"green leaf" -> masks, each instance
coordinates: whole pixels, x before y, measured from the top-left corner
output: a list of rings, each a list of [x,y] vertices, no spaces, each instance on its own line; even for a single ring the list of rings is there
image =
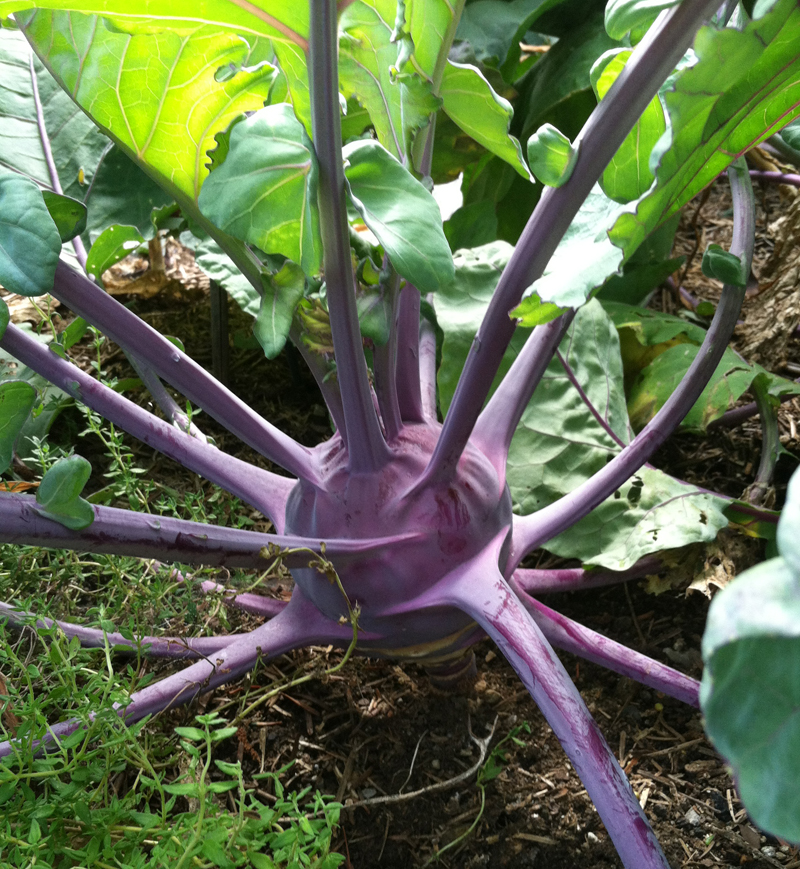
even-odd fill
[[[781,137],[788,145],[796,150],[800,150],[800,120],[796,120],[785,127],[780,133]]]
[[[109,226],[115,224],[133,226],[139,231],[144,239],[150,239],[154,234],[152,219],[153,210],[167,206],[173,202],[173,197],[165,191],[130,158],[119,146],[111,146],[96,170],[88,200],[88,211],[87,230],[90,241],[94,242],[101,232]]]
[[[663,95],[671,125],[652,152],[651,165],[656,165],[656,184],[634,205],[621,214],[611,231],[611,240],[622,247],[627,257],[655,227],[676,212],[739,156],[778,130],[799,113],[797,82],[800,75],[800,7],[792,0],[780,0],[763,18],[749,23],[742,32],[728,27],[720,31],[708,25],[698,32],[694,47],[699,61],[677,72],[673,87]]]
[[[0,473],[4,473],[11,465],[16,440],[36,401],[36,391],[30,384],[17,381],[7,381],[0,383]]]
[[[605,21],[606,30],[612,38],[621,40],[631,31],[648,27],[664,9],[668,9],[677,4],[680,0],[610,0],[606,6]]]
[[[528,139],[527,146],[528,161],[536,178],[547,186],[559,187],[568,181],[571,176],[579,151],[571,145],[570,140],[550,124],[544,124]]]
[[[57,194],[43,189],[42,194],[44,202],[56,226],[62,242],[66,242],[83,232],[86,227],[87,213],[86,207],[83,203],[69,197]]]
[[[79,496],[91,474],[91,466],[87,460],[80,456],[75,455],[60,460],[45,473],[36,492],[37,512],[44,517],[57,522],[72,530],[80,530],[87,527],[93,522],[94,516],[93,506]]]
[[[196,727],[185,726],[181,727],[175,727],[174,731],[177,735],[190,740],[200,742],[204,742],[205,738],[205,731]]]
[[[625,203],[637,199],[650,188],[655,176],[649,165],[651,153],[666,129],[666,119],[660,98],[657,94],[650,102],[615,154],[602,176],[601,186],[606,194],[616,201]],[[591,82],[598,100],[603,99],[626,65],[632,53],[630,49],[614,49],[599,58],[591,70]]]
[[[30,66],[31,48],[22,33],[2,28],[0,32],[0,143],[4,164],[33,180],[42,187],[51,188],[53,184],[45,153],[41,130],[38,124]],[[34,58],[34,71],[41,104],[47,140],[51,149],[56,171],[64,194],[77,200],[83,199],[108,140],[53,79],[38,60]]]
[[[602,286],[606,280],[620,269],[622,258],[622,251],[611,243],[608,236],[608,230],[622,206],[612,201],[596,185],[580,208],[549,262],[542,277],[534,283],[519,306],[511,312],[513,316],[524,320],[529,310],[538,308],[538,303],[529,298],[531,293],[538,293],[539,299],[564,307],[577,307],[583,304],[595,288]]]
[[[140,31],[132,33],[109,27],[93,16],[43,10],[21,16],[21,25],[40,57],[66,91],[127,154],[148,167],[148,171],[175,197],[194,204],[207,173],[206,152],[215,147],[215,135],[225,130],[241,113],[262,108],[275,72],[268,64],[249,71],[241,71],[227,81],[217,81],[217,71],[230,64],[239,65],[250,54],[254,33],[276,32],[265,22],[279,11],[280,3],[270,3],[270,14],[257,16],[255,3],[242,7],[217,0],[204,3],[201,14],[223,25],[250,22],[243,35],[221,31],[219,25],[198,23],[198,4],[186,1],[170,4],[170,17],[156,20],[137,16],[148,4],[114,1],[107,3],[86,3],[83,9],[115,16],[116,24]],[[26,4],[0,0],[0,9]],[[300,23],[305,17],[300,6],[295,16]],[[69,4],[54,2],[49,5],[63,7]],[[174,26],[179,32],[159,29]],[[150,28],[159,32],[143,32]]]
[[[453,259],[443,231],[440,211],[431,194],[379,143],[362,139],[344,147],[346,185],[354,206],[383,247],[396,270],[423,293],[432,292],[453,278]]]
[[[453,19],[454,9],[449,0],[406,0],[405,5],[406,25],[413,43],[413,59],[415,64],[427,78],[432,79],[443,43]]]
[[[749,274],[741,258],[724,249],[720,245],[712,243],[708,245],[703,257],[701,266],[703,274],[709,277],[731,285],[741,287],[746,286]]]
[[[800,795],[796,785],[800,769],[800,560],[800,475],[796,472],[790,482],[785,509],[778,526],[778,549],[781,555],[744,572],[713,598],[702,646],[705,665],[700,697],[707,733],[733,769],[739,792],[750,817],[762,829],[795,842],[800,841]]]
[[[199,797],[200,795],[200,785],[195,782],[185,782],[187,783],[165,784],[163,786],[163,790],[167,793],[180,796]]]
[[[253,326],[253,331],[267,358],[272,360],[282,351],[288,337],[295,308],[304,294],[305,286],[305,277],[301,269],[292,262],[288,261],[277,274],[264,278],[264,290],[257,318]]]
[[[399,160],[409,156],[412,135],[418,129],[427,124],[431,113],[439,108],[441,101],[433,95],[430,83],[418,75],[407,60],[398,67],[399,42],[392,42],[397,8],[394,0],[371,0],[371,2],[353,2],[346,7],[340,17],[339,77],[341,90],[348,99],[355,98],[369,113],[379,142]]]
[[[518,325],[530,328],[551,321],[566,311],[566,309],[548,302],[542,302],[537,293],[534,293],[526,297],[524,304],[519,306],[517,310],[524,309],[524,312],[518,320]]]
[[[203,186],[199,201],[200,210],[221,229],[234,237],[255,245],[265,252],[281,254],[299,264],[307,276],[316,274],[320,269],[321,245],[317,199],[317,164],[311,141],[289,105],[281,104],[266,107],[235,126],[231,132],[229,153],[224,163],[211,174]]]
[[[10,315],[9,310],[4,300],[0,297],[0,339],[2,339],[10,319]]]
[[[198,242],[195,251],[195,262],[210,278],[220,284],[235,301],[244,312],[254,318],[258,315],[261,304],[261,296],[258,291],[241,273],[230,258],[223,251],[213,239],[208,238]],[[183,234],[180,239],[185,240]]]
[[[86,269],[87,273],[99,279],[107,269],[140,247],[145,241],[139,230],[132,226],[113,225],[107,228],[95,241],[91,248],[87,257]]]
[[[0,282],[8,291],[27,296],[44,295],[52,289],[61,246],[61,240],[57,229],[43,201],[41,192],[33,182],[13,172],[0,168]]]
[[[488,150],[508,163],[523,177],[530,180],[530,174],[523,159],[519,141],[509,134],[509,126],[514,112],[509,102],[497,94],[488,81],[476,67],[447,61],[440,91],[444,111],[464,132]]]

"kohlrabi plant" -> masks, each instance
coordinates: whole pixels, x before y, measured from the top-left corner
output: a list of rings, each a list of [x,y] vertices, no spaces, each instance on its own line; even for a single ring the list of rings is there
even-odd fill
[[[800,11],[795,0],[720,5],[719,0],[615,0],[603,5],[552,0],[524,5],[488,0],[309,0],[53,0],[32,11],[24,0],[1,1],[0,93],[0,284],[28,297],[50,293],[81,320],[48,343],[14,325],[1,301],[0,470],[13,469],[15,444],[50,406],[40,398],[46,383],[227,491],[272,520],[271,535],[91,504],[80,496],[91,469],[77,454],[52,465],[34,495],[0,492],[0,542],[133,555],[169,562],[259,569],[279,556],[297,583],[288,604],[250,593],[234,601],[265,618],[251,633],[202,639],[141,637],[150,654],[196,659],[184,669],[133,693],[119,711],[130,722],[152,715],[247,672],[260,658],[309,644],[356,645],[360,653],[422,663],[440,686],[455,683],[473,671],[472,645],[488,634],[507,657],[560,739],[628,869],[664,868],[668,863],[618,762],[553,650],[557,645],[696,706],[698,682],[599,635],[539,603],[548,592],[614,583],[651,571],[658,552],[714,537],[728,523],[732,502],[654,470],[647,459],[682,422],[702,430],[757,378],[775,396],[792,387],[725,353],[750,276],[754,231],[752,192],[743,154],[787,125],[799,113]],[[287,436],[101,287],[104,268],[160,229],[182,232],[203,267],[254,317],[254,333],[269,358],[291,341],[309,365],[329,410],[333,434],[313,449]],[[668,257],[678,209],[727,169],[733,193],[732,250],[709,249],[703,265],[724,287],[708,331],[633,307],[680,264]],[[72,363],[69,348],[89,322],[125,351],[163,415],[147,411]],[[646,346],[684,334],[682,356],[660,354],[671,375],[644,380],[634,422],[626,407],[618,327]],[[197,429],[186,399],[285,472],[266,470],[222,452]],[[443,226],[434,184],[460,176],[464,203]],[[539,548],[580,561],[582,568],[548,571],[522,567],[526,555]],[[85,724],[76,717],[24,737],[45,746]],[[87,645],[104,643],[102,632],[59,623]],[[550,50],[523,52],[533,38]],[[137,644],[111,633],[112,644]]]

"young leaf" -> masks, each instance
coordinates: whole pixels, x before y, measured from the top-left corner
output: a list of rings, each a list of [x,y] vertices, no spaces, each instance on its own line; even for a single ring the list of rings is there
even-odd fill
[[[672,87],[662,96],[672,125],[651,153],[652,165],[656,165],[656,184],[637,202],[620,215],[610,233],[612,241],[622,247],[627,258],[653,229],[677,211],[739,156],[778,130],[799,113],[795,83],[800,75],[800,7],[792,0],[780,0],[763,17],[748,24],[743,31],[730,28],[718,30],[708,25],[699,31],[695,40],[696,63],[679,71]]]
[[[66,242],[83,232],[86,228],[87,214],[86,206],[81,202],[66,196],[60,195],[48,190],[43,190],[42,194],[44,202],[57,228],[62,242]]]
[[[666,129],[666,120],[660,99],[657,94],[647,106],[603,173],[600,186],[608,196],[618,202],[628,202],[639,198],[652,184],[654,176],[649,164],[651,152]],[[600,57],[591,70],[591,82],[598,100],[603,99],[624,68],[632,53],[630,49],[614,49]]]
[[[639,30],[649,26],[664,9],[668,9],[677,4],[680,0],[609,0],[605,13],[605,29],[612,38],[622,40],[631,30]]]
[[[796,784],[800,769],[800,678],[800,550],[800,474],[795,473],[789,485],[786,507],[778,525],[777,543],[780,555],[741,574],[715,597],[710,608],[702,646],[705,669],[699,694],[707,733],[734,771],[739,792],[750,817],[762,829],[795,842],[800,840],[800,796]]]
[[[0,473],[4,473],[10,466],[12,461],[14,444],[36,401],[36,391],[30,384],[17,381],[8,381],[0,383]],[[0,335],[3,331],[2,318],[2,308],[6,306],[0,302]]]
[[[349,4],[341,14],[339,23],[340,35],[339,64],[340,87],[347,98],[354,98],[369,112],[378,140],[388,151],[399,159],[404,159],[409,153],[412,133],[427,124],[431,114],[439,108],[441,101],[433,95],[431,85],[416,73],[408,59],[398,65],[398,42],[393,41],[397,7],[394,0],[372,0],[372,2],[357,2]]]
[[[551,124],[544,124],[528,139],[527,146],[528,161],[536,178],[547,186],[560,187],[570,179],[578,153],[577,148],[573,146],[569,139]]]
[[[141,246],[145,241],[139,230],[132,226],[113,225],[104,230],[91,247],[87,258],[86,269],[87,273],[99,279],[106,270]]]
[[[531,181],[530,174],[523,159],[519,141],[509,134],[509,126],[514,113],[510,103],[496,93],[488,81],[476,67],[448,61],[445,70],[440,91],[444,111],[464,132],[491,152],[508,163],[523,177]]]
[[[80,530],[89,526],[94,521],[94,511],[90,503],[79,496],[91,474],[91,466],[87,460],[80,456],[74,455],[60,460],[46,472],[37,490],[36,499],[38,513],[44,517],[57,522],[73,530]]]
[[[703,274],[710,278],[718,280],[724,283],[740,287],[745,286],[749,276],[741,259],[734,254],[724,249],[719,244],[709,244],[704,254],[701,266]]]
[[[27,296],[44,295],[52,289],[56,267],[61,249],[61,240],[58,230],[43,201],[41,192],[33,182],[13,172],[0,168],[0,282],[8,291]]]
[[[396,270],[423,293],[432,292],[453,278],[453,258],[442,228],[441,213],[431,194],[388,151],[375,141],[361,140],[345,146],[345,176],[348,192],[354,206],[383,247]]]
[[[253,331],[267,358],[272,360],[280,353],[286,342],[291,326],[293,314],[297,304],[303,296],[305,288],[305,277],[302,270],[294,263],[289,260],[277,274],[264,278],[264,289],[257,318],[253,326]]]
[[[266,253],[281,254],[300,265],[306,275],[314,275],[320,270],[321,246],[317,200],[317,166],[313,146],[305,130],[287,104],[266,107],[235,126],[231,132],[229,153],[224,163],[211,174],[205,182],[198,201],[201,211],[221,229],[233,236],[257,246]]]

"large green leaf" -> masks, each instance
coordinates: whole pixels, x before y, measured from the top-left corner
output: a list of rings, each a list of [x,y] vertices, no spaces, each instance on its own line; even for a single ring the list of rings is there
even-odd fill
[[[32,52],[24,36],[16,31],[0,28],[0,165],[17,171],[47,188],[52,188],[52,181],[46,160],[42,132],[38,126],[34,95],[34,81],[38,89],[47,139],[51,149],[56,170],[64,193],[78,200],[83,199],[108,141],[91,121],[58,85],[36,59],[33,65],[33,79],[30,61]]]
[[[453,258],[442,228],[441,213],[432,195],[388,151],[375,141],[362,140],[347,145],[344,150],[346,183],[351,200],[369,228],[378,239],[398,273],[412,283],[423,293],[434,292],[453,278]]]
[[[213,280],[223,287],[245,313],[254,318],[258,315],[261,302],[261,297],[259,293],[241,273],[232,261],[212,239],[208,238],[198,242],[195,251],[195,260],[197,265]]]
[[[622,206],[612,201],[596,185],[580,208],[549,262],[542,277],[534,283],[519,306],[511,313],[526,325],[528,314],[538,316],[539,301],[531,293],[538,294],[539,299],[565,307],[578,307],[583,304],[595,288],[603,285],[606,280],[620,269],[623,255],[621,250],[610,242],[608,231]]]
[[[19,381],[0,382],[0,473],[5,472],[10,466],[13,456],[14,444],[36,400],[36,391],[30,384]]]
[[[454,9],[449,0],[406,0],[405,4],[406,24],[413,43],[415,66],[420,69],[427,78],[432,79],[442,46],[453,20]]]
[[[218,70],[233,64],[236,68],[250,53],[250,47],[240,36],[211,25],[197,25],[195,4],[170,4],[173,14],[178,11],[172,7],[193,6],[192,27],[188,32],[125,33],[105,26],[100,19],[75,13],[40,11],[23,19],[24,30],[40,56],[62,86],[96,123],[175,195],[193,203],[208,172],[206,152],[217,146],[214,137],[244,112],[262,108],[275,73],[269,65],[241,71],[226,80],[218,80]],[[208,6],[236,8],[236,4],[211,2]],[[110,13],[116,5],[131,5],[104,3]]]
[[[36,499],[38,513],[46,518],[51,519],[73,530],[79,530],[87,527],[94,521],[94,512],[90,503],[79,496],[91,474],[91,464],[81,456],[74,455],[60,460],[46,472],[37,490]]]
[[[552,553],[568,558],[579,558],[581,562],[613,570],[626,570],[646,555],[685,546],[691,543],[713,541],[721,529],[729,524],[724,512],[728,500],[677,480],[656,469],[643,468],[612,496],[597,507],[587,516],[564,532],[546,543],[545,548]]]
[[[488,81],[476,67],[447,61],[440,92],[443,102],[443,109],[452,120],[466,133],[492,153],[509,163],[523,177],[530,180],[530,173],[524,161],[519,141],[508,133],[513,111],[510,103],[496,93]]]
[[[43,295],[51,290],[61,247],[61,239],[57,228],[45,205],[40,191],[35,183],[13,172],[0,168],[0,282],[7,290],[28,296]]]
[[[579,390],[558,358],[553,359],[522,416],[509,450],[507,477],[516,512],[533,513],[580,485],[609,462],[630,439],[617,330],[598,302],[592,301],[579,310],[559,349]],[[726,502],[653,470],[642,471],[582,521],[544,546],[553,552],[617,570],[625,569],[646,554],[711,538],[729,522],[721,512]],[[496,244],[470,251],[460,251],[455,255],[456,278],[432,299],[444,337],[438,381],[443,410],[449,404],[463,363],[497,280],[512,250],[508,245]],[[504,373],[522,347],[527,330],[517,329],[500,371]],[[587,406],[584,396],[591,402],[596,414]]]
[[[340,86],[346,97],[354,97],[369,113],[379,142],[401,161],[409,155],[412,135],[419,128],[427,124],[431,113],[439,108],[440,100],[434,96],[429,82],[415,72],[409,60],[398,64],[399,43],[392,41],[397,10],[395,0],[356,0],[345,9],[340,18],[340,45],[339,66]]]
[[[800,113],[800,8],[794,0],[781,0],[762,18],[748,24],[743,31],[705,27],[698,32],[694,47],[699,62],[680,71],[675,78],[674,87],[663,95],[671,126],[653,150],[652,160],[657,162],[655,186],[618,219],[611,232],[612,241],[623,248],[627,257],[656,226],[679,209],[738,157],[782,127]]]
[[[317,163],[311,141],[288,104],[266,107],[235,126],[230,134],[230,148],[225,162],[208,177],[199,198],[199,205],[205,216],[230,235],[257,246],[266,253],[282,254],[301,266],[307,275],[319,272],[321,257],[321,245],[317,199]]]
[[[751,818],[760,828],[794,842],[800,842],[800,790],[796,787],[800,771],[800,546],[800,475],[796,472],[790,483],[786,505],[778,527],[777,545],[781,555],[743,573],[713,599],[702,645],[705,666],[700,695],[706,730],[719,751],[732,767],[741,797]]]

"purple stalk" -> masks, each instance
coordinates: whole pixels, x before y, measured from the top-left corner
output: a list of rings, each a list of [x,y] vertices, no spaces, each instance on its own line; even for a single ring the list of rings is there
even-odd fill
[[[120,715],[128,723],[189,702],[200,693],[209,691],[227,682],[233,681],[254,667],[261,658],[272,657],[312,643],[326,643],[345,644],[353,638],[352,628],[326,619],[296,590],[288,606],[278,616],[223,647],[210,658],[204,658],[181,671],[132,694],[127,706],[116,705]],[[42,748],[87,725],[82,719],[72,719],[49,728],[45,738],[33,741],[32,749]],[[19,742],[0,742],[0,758],[12,754]]]
[[[286,501],[296,481],[264,470],[237,459],[208,444],[180,431],[101,383],[10,323],[0,342],[0,347],[57,386],[135,437],[235,495],[268,516],[278,528],[282,528]]]
[[[158,406],[170,422],[182,432],[186,433],[197,439],[207,443],[208,439],[190,419],[186,413],[171,396],[158,378],[141,359],[130,353],[126,353],[127,358],[148,391]]]
[[[518,566],[524,555],[576,523],[620,487],[647,461],[677,427],[699,397],[719,363],[735,327],[746,288],[725,285],[714,317],[699,351],[680,384],[654,417],[626,448],[590,479],[552,504],[531,515],[515,518],[511,553],[505,570],[509,574]],[[742,259],[749,272],[754,244],[754,218],[752,185],[742,157],[729,169],[734,205],[734,224],[731,251]]]
[[[510,584],[548,641],[555,646],[641,683],[651,688],[699,709],[699,681],[608,638],[562,615],[538,602],[518,588],[512,577]]]
[[[536,388],[539,384],[552,357],[574,317],[574,311],[568,311],[556,319],[535,328],[499,386],[478,418],[475,428],[473,439],[492,462],[502,479],[505,475],[505,469],[509,447],[522,415]]]
[[[767,181],[782,184],[790,185],[796,187],[800,187],[800,175],[796,174],[789,174],[773,171],[750,170],[750,177],[754,180]]]
[[[330,376],[331,372],[325,362],[324,357],[310,349],[302,339],[301,330],[294,322],[289,333],[290,339],[312,373],[335,427],[340,433],[344,432],[344,416],[341,396],[335,377]]]
[[[624,571],[614,571],[594,569],[590,570],[581,568],[545,569],[529,569],[519,568],[512,573],[515,584],[523,591],[535,595],[583,590],[608,586],[660,572],[664,569],[663,562],[656,556],[645,556],[632,567]]]
[[[39,515],[34,496],[2,493],[0,497],[0,543],[7,543],[156,559],[167,562],[262,570],[272,564],[277,556],[270,551],[262,552],[263,548],[276,547],[286,551],[281,558],[286,567],[307,567],[324,545],[326,555],[338,569],[360,559],[384,552],[387,546],[395,547],[400,558],[404,558],[403,543],[413,547],[420,535],[410,534],[364,540],[331,539],[323,541],[290,535],[268,534],[134,512],[123,509],[93,505],[94,521],[86,529],[74,531],[59,523]]]
[[[435,422],[438,418],[437,389],[437,357],[436,336],[434,326],[423,316],[419,324],[419,372],[422,412],[426,421]]]
[[[733,427],[737,426],[746,420],[758,414],[760,410],[756,401],[731,409],[715,420],[711,421],[707,427],[707,431],[712,431],[721,427]],[[783,403],[791,400],[797,397],[795,393],[786,393],[777,397],[779,402]],[[798,382],[797,378],[794,382]]]
[[[500,279],[466,361],[438,443],[426,473],[428,479],[447,478],[452,474],[480,413],[515,328],[508,314],[519,302],[525,290],[542,275],[559,242],[602,172],[663,82],[690,45],[697,29],[716,9],[717,0],[697,0],[682,3],[666,14],[660,26],[654,25],[635,49],[628,63],[605,98],[596,107],[576,141],[578,155],[574,171],[568,182],[561,187],[545,189]]]
[[[293,474],[316,484],[318,479],[313,452],[299,444],[260,416],[172,343],[87,278],[60,261],[57,267],[53,295],[77,314],[95,326],[123,349],[145,359],[154,371],[252,448]]]
[[[390,324],[389,339],[385,344],[373,347],[373,370],[375,389],[387,441],[391,442],[397,437],[403,425],[398,397],[396,376],[398,343],[396,323],[398,304],[400,275],[393,271],[384,292],[388,294],[391,312],[389,320]]]
[[[77,636],[83,648],[104,648],[106,643],[115,651],[140,652],[149,657],[180,658],[197,658],[214,654],[227,645],[245,635],[239,634],[199,638],[138,636],[131,640],[118,633],[105,631],[49,618],[37,618],[35,614],[17,609],[7,603],[0,603],[0,620],[16,627],[31,626],[38,630],[56,627],[70,639]]]
[[[541,630],[509,587],[497,569],[499,538],[496,547],[489,547],[479,556],[450,574],[442,595],[447,603],[457,606],[474,618],[496,643],[518,674],[550,725],[586,788],[627,869],[668,869],[669,865],[628,781],[577,690]]]
[[[348,449],[349,471],[354,474],[372,473],[380,469],[390,458],[373,405],[357,314],[346,207],[338,94],[338,56],[337,12],[335,0],[310,0],[309,68],[314,145],[319,168],[318,197],[329,314],[344,414],[344,427],[339,431]]]
[[[772,404],[767,388],[762,382],[760,378],[756,378],[752,384],[751,389],[756,399],[756,403],[760,417],[762,437],[760,463],[753,483],[749,488],[745,497],[747,501],[756,506],[763,505],[771,485],[777,461],[782,449],[780,442],[776,408]]]
[[[228,588],[221,584],[210,580],[201,582],[200,587],[204,593],[221,592],[227,596],[222,600],[226,605],[247,612],[269,618],[274,617],[286,607],[287,602],[252,593],[239,593],[236,589]]]
[[[422,406],[420,375],[420,293],[413,285],[406,283],[400,291],[396,329],[397,352],[396,387],[400,415],[404,422],[425,422]]]

